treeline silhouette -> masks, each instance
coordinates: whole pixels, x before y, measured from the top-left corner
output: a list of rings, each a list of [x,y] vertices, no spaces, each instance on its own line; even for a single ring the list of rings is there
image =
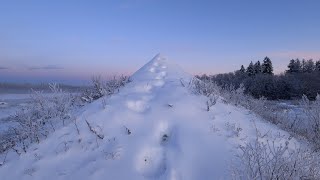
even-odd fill
[[[271,100],[286,99],[284,100],[295,99],[300,99],[304,94],[310,99],[314,99],[320,91],[320,60],[314,62],[312,59],[306,60],[294,59],[290,60],[286,71],[278,75],[274,75],[272,61],[266,56],[261,64],[259,60],[253,64],[252,60],[246,68],[242,65],[240,69],[234,72],[222,74],[197,76],[200,79],[213,81],[222,88],[239,88],[242,84],[245,89],[245,93],[249,94],[256,98],[264,97]]]

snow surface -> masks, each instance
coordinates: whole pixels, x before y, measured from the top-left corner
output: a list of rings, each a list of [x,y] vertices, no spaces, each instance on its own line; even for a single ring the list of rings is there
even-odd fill
[[[8,154],[7,161],[0,169],[0,180],[13,180],[28,179],[33,180],[80,179],[130,179],[134,180],[151,179],[175,180],[222,179],[230,179],[230,165],[239,144],[251,141],[255,138],[256,131],[255,126],[263,133],[270,132],[265,138],[272,140],[276,137],[281,137],[280,144],[289,141],[292,146],[300,145],[285,132],[272,125],[260,120],[255,115],[244,109],[226,104],[220,100],[212,107],[210,111],[206,111],[206,98],[198,95],[191,94],[190,90],[182,86],[181,82],[188,82],[192,76],[182,70],[178,66],[158,55],[136,72],[132,77],[133,82],[129,83],[117,94],[107,99],[107,105],[103,107],[102,99],[97,100],[84,108],[76,120],[80,133],[79,135],[73,123],[54,132],[45,140],[30,147],[27,153],[18,156],[12,152]],[[99,138],[89,130],[85,120],[87,120],[96,131],[104,135],[103,139]],[[237,137],[235,130],[238,127],[242,129]]]
[[[0,94],[0,136],[1,136],[3,132],[7,131],[9,128],[14,126],[16,124],[8,120],[8,118],[11,114],[12,115],[18,110],[24,107],[29,102],[30,98],[30,94]]]

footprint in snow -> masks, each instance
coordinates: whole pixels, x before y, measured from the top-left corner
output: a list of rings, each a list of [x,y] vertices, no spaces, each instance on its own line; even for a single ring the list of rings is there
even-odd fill
[[[136,112],[137,112],[141,113],[146,111],[149,107],[146,101],[145,100],[141,100],[133,101],[131,100],[126,102],[126,106],[130,109]]]
[[[139,85],[135,86],[135,88],[136,92],[147,93],[149,93],[152,89],[152,85],[148,84],[144,84],[146,85]]]
[[[158,177],[162,175],[166,170],[166,156],[164,151],[163,148],[159,147],[146,147],[148,148],[143,148],[136,158],[136,162],[135,163],[136,170],[144,176],[150,178]]]
[[[148,70],[153,73],[157,70],[153,67],[152,67]]]
[[[164,122],[160,122],[156,127],[155,134],[155,138],[159,140],[160,144],[164,145],[170,140],[172,132],[171,134],[171,128],[168,123],[163,121]]]
[[[164,81],[159,79],[160,80],[156,80],[153,84],[153,85],[158,87],[162,87],[165,83]]]
[[[164,70],[163,72],[158,73],[156,77],[154,78],[157,79],[163,79],[166,75],[167,74]]]

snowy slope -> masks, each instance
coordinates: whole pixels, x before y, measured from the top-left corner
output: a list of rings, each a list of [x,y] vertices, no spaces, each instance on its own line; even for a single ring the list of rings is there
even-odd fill
[[[132,76],[133,81],[126,86],[117,94],[106,100],[108,104],[104,107],[101,99],[89,104],[76,120],[80,134],[77,133],[76,127],[73,123],[55,132],[45,140],[31,147],[27,153],[17,157],[13,152],[8,156],[6,164],[0,168],[0,180],[31,179],[47,180],[66,179],[160,179],[178,180],[199,179],[230,179],[230,174],[229,170],[231,161],[238,145],[253,140],[256,132],[254,125],[263,133],[270,132],[271,136],[264,137],[272,139],[277,136],[282,137],[283,141],[288,140],[289,135],[273,126],[262,121],[246,110],[225,104],[219,101],[207,113],[205,102],[207,98],[191,94],[189,90],[181,85],[181,81],[188,82],[192,76],[186,73],[173,63],[158,55]],[[85,120],[87,120],[96,131],[103,139],[99,138],[90,131]],[[242,129],[239,136],[235,135],[234,129],[238,127]],[[298,144],[295,140],[291,139],[291,145]]]

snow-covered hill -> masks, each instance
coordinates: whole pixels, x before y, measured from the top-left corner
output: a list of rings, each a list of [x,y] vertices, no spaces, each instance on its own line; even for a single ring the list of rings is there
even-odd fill
[[[298,145],[297,141],[292,138],[285,132],[272,125],[262,121],[257,117],[244,109],[225,104],[220,98],[208,113],[206,109],[206,97],[192,94],[187,87],[182,86],[182,82],[189,82],[192,76],[182,70],[178,66],[158,54],[132,76],[132,82],[128,84],[117,94],[107,99],[102,98],[86,106],[74,122],[54,132],[45,140],[30,147],[27,153],[19,157],[11,153],[7,158],[7,163],[0,168],[0,180],[13,180],[28,179],[32,180],[81,179],[130,179],[134,180],[149,179],[177,180],[222,179],[229,179],[231,163],[239,145],[254,140],[256,135],[256,128],[263,134],[268,131],[269,135],[263,138],[267,139],[282,138],[278,143],[289,141],[292,146]]]

